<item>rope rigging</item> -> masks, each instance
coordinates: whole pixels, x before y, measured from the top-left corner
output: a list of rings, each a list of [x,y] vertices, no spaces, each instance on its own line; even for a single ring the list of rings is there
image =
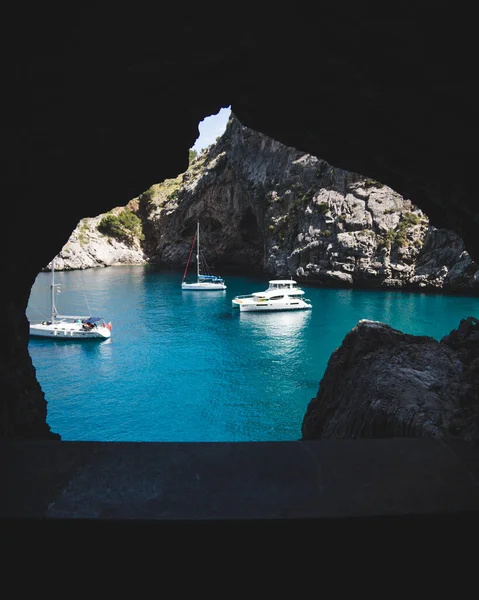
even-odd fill
[[[196,233],[195,233],[191,247],[188,259],[184,273],[182,282],[183,280],[183,283],[186,277],[192,254],[196,239]]]

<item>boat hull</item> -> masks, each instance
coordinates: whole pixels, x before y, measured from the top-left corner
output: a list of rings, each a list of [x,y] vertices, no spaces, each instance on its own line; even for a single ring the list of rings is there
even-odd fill
[[[239,310],[243,312],[258,312],[281,311],[308,310],[312,308],[311,305],[301,301],[300,302],[284,303],[270,302],[264,301],[266,302],[242,302],[238,304]]]
[[[56,324],[30,324],[30,337],[46,338],[58,340],[70,340],[74,339],[83,340],[103,340],[111,337],[111,330],[106,326],[97,327],[91,330],[86,330],[79,326],[74,326],[77,324],[65,324],[60,323]]]
[[[203,283],[182,283],[182,290],[199,291],[220,291],[226,289],[226,284],[222,283],[214,284],[216,283]]]

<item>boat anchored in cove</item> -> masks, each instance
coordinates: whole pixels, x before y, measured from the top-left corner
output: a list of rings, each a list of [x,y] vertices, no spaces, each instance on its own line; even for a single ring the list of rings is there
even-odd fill
[[[181,286],[182,290],[205,291],[225,290],[227,286],[223,278],[217,276],[210,273],[210,270],[204,258],[200,253],[200,242],[199,244],[200,235],[199,220],[197,223],[197,228],[190,251]],[[187,282],[186,279],[191,258],[196,243],[196,265],[197,269],[196,274],[196,281],[191,282]]]
[[[309,299],[304,298],[305,292],[298,286],[296,281],[291,280],[270,280],[268,288],[262,292],[255,292],[249,295],[242,295],[234,297],[232,301],[232,308],[236,308],[242,311],[255,311],[259,312],[295,310],[305,310],[312,309],[312,305]]]
[[[53,258],[51,272],[51,315],[49,320],[45,320],[39,323],[30,323],[30,337],[47,338],[57,340],[70,340],[74,339],[83,340],[104,340],[111,337],[112,325],[106,322],[102,317],[88,316],[77,316],[59,315],[55,303],[55,294],[60,291],[60,284],[56,284],[54,278],[54,272],[55,260]]]

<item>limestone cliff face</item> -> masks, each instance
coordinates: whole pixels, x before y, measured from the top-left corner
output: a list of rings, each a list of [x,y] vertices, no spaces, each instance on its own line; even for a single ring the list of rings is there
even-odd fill
[[[296,150],[245,127],[232,115],[224,135],[192,162],[187,172],[168,186],[154,186],[139,198],[140,209],[148,225],[147,253],[154,262],[174,267],[182,267],[187,259],[197,217],[201,224],[202,245],[215,265],[222,269],[260,270],[269,276],[291,277],[314,284],[426,289],[479,290],[479,269],[466,252],[462,240],[454,233],[432,227],[426,215],[390,188],[368,178],[333,167],[321,159]]]
[[[465,248],[463,240],[453,231],[430,227],[425,238],[424,243],[415,265],[415,272],[409,283],[413,286],[417,285],[422,288],[442,288],[446,290],[477,290],[479,273],[478,266],[471,258]]]
[[[198,218],[200,222],[202,250],[217,271],[261,271],[268,277],[294,277],[297,281],[320,285],[417,289],[438,289],[475,292],[479,289],[479,267],[470,258],[461,239],[452,231],[437,229],[430,224],[427,216],[412,203],[381,183],[331,166],[323,160],[287,146],[245,127],[232,115],[225,132],[221,138],[192,161],[187,171],[176,178],[155,185],[131,202],[129,207],[142,218],[145,241],[128,248],[113,239],[94,233],[97,224],[95,220],[84,219],[62,252],[57,268],[84,268],[119,263],[142,264],[149,262],[175,268],[185,267]],[[86,244],[84,236],[87,227],[89,236]]]
[[[98,226],[104,216],[103,214],[93,218],[85,218],[80,221],[67,242],[55,259],[55,270],[74,270],[101,267],[124,264],[147,264],[147,258],[141,246],[140,240],[133,237],[130,243],[125,243],[111,236],[105,235],[98,230]],[[126,209],[136,211],[137,207],[133,202],[125,207],[119,207],[113,210],[111,214],[119,214]],[[48,271],[51,267],[51,263],[43,269]]]

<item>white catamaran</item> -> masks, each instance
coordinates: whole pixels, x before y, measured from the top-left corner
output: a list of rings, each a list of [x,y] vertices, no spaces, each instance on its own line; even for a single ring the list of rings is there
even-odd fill
[[[247,295],[242,295],[234,297],[232,301],[232,308],[238,308],[242,311],[253,311],[260,312],[279,311],[308,310],[312,308],[311,301],[304,297],[305,292],[298,286],[296,280],[270,280],[268,288],[262,292],[257,292]]]
[[[55,260],[53,258],[51,272],[51,316],[49,320],[45,320],[39,323],[30,323],[30,336],[35,337],[48,338],[56,340],[67,340],[78,339],[85,340],[89,339],[102,340],[110,338],[112,327],[111,323],[107,323],[102,317],[88,316],[75,316],[59,315],[55,303],[55,294],[59,292],[60,284],[55,284],[54,275]]]
[[[203,290],[208,291],[221,290],[225,290],[227,286],[223,278],[211,274],[206,262],[200,253],[200,242],[199,244],[200,235],[199,220],[197,223],[197,228],[190,251],[181,286],[183,290]],[[196,281],[192,282],[185,282],[191,257],[196,243]]]

